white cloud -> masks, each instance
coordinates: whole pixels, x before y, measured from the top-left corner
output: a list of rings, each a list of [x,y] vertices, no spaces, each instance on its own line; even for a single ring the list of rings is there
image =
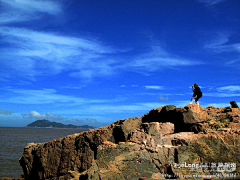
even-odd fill
[[[61,116],[60,115],[56,116],[51,113],[52,112],[47,112],[46,115],[47,116],[51,118],[51,119],[58,120],[62,120],[65,119]]]
[[[98,123],[96,119],[85,118],[87,119],[85,120],[91,123],[91,124],[95,124]]]
[[[240,92],[240,86],[238,85],[234,85],[230,86],[225,86],[216,88],[216,90],[222,92],[222,91],[233,92]]]
[[[0,110],[0,114],[7,115],[11,115],[15,112],[9,110],[5,111],[7,110]]]
[[[168,57],[164,57],[158,56],[160,57],[140,57],[135,60],[129,64],[130,67],[137,70],[143,70],[147,72],[153,72],[159,69],[168,68],[170,68],[182,66],[187,66],[201,64],[197,61],[192,61],[179,58],[180,59]]]
[[[60,88],[67,89],[81,89],[87,86],[85,85],[81,85],[77,86],[64,86]]]
[[[62,72],[63,71],[68,72],[70,76],[85,79],[90,79],[94,77],[114,75],[114,63],[120,63],[110,57],[114,53],[119,50],[112,49],[110,46],[106,46],[92,37],[72,37],[50,32],[36,31],[28,29],[13,27],[13,23],[25,21],[29,21],[52,17],[48,15],[59,16],[62,11],[63,13],[63,5],[60,1],[48,0],[0,0],[1,4],[0,22],[5,25],[0,28],[1,42],[1,46],[4,47],[0,51],[1,56],[0,61],[2,65],[1,80],[5,81],[10,78],[15,78],[16,73],[20,79],[22,77],[33,80],[38,76],[45,75],[54,75]]]
[[[63,117],[60,115],[55,115],[50,112],[48,112],[44,114],[40,114],[39,112],[35,111],[30,111],[30,112],[26,114],[22,114],[23,117],[29,119],[46,119],[54,121],[58,120],[57,121],[67,120],[69,121],[69,118],[65,117]],[[74,120],[75,122],[79,121],[77,122],[81,122],[77,119],[70,119],[70,120]]]
[[[82,123],[84,121],[81,119],[71,119],[66,121],[69,121],[67,122],[74,123]]]
[[[152,44],[149,51],[145,53],[136,55],[132,58],[133,60],[128,62],[125,64],[123,64],[124,68],[129,71],[134,71],[139,73],[146,74],[159,70],[166,69],[171,69],[175,68],[176,69],[180,67],[187,66],[192,66],[196,65],[203,64],[203,62],[197,60],[193,60],[175,56],[166,52],[163,48],[156,44]]]
[[[23,117],[29,119],[33,119],[31,118],[38,119],[45,119],[48,117],[44,114],[42,114],[42,115],[36,111],[30,111],[30,113],[26,114],[22,114]]]
[[[169,101],[169,97],[165,97],[160,95],[161,96],[156,97],[161,101]]]
[[[240,53],[240,43],[237,43],[235,44],[221,45],[213,47],[209,47],[211,48],[216,52],[236,52]]]
[[[98,103],[117,102],[121,101],[124,99],[116,97],[115,99],[90,99],[78,97],[70,95],[66,95],[60,94],[54,89],[43,89],[39,90],[25,89],[17,89],[7,88],[5,89],[10,95],[7,97],[1,97],[0,102],[5,102],[17,104],[39,104],[37,105],[44,104],[50,104],[65,105],[72,106],[78,104],[78,105],[83,104],[89,104],[93,103],[100,104]]]
[[[11,7],[12,9],[27,12],[43,12],[51,14],[59,14],[57,13],[61,12],[61,8],[60,4],[57,3],[57,1],[47,0],[0,0],[3,6],[8,6],[9,10]]]
[[[150,89],[154,89],[158,90],[162,89],[161,90],[165,88],[162,86],[158,86],[150,85],[152,86],[146,85],[145,88]]]
[[[62,8],[59,2],[58,1],[46,0],[0,0],[1,6],[1,10],[0,19],[1,23],[10,23],[26,21],[32,20],[40,18],[43,14],[54,15],[56,15],[62,12]]]
[[[144,51],[131,57],[132,60],[128,61],[127,63],[123,64],[124,68],[128,71],[132,71],[143,74],[148,75],[153,72],[160,70],[167,69],[178,69],[182,67],[204,64],[203,62],[196,59],[192,59],[176,56],[175,54],[167,52],[165,47],[167,46],[166,44],[158,40],[153,33],[149,32],[145,32],[145,36],[147,39],[147,41],[143,43],[147,46],[143,48]]]
[[[223,93],[218,92],[214,93],[203,93],[203,96],[214,97],[239,97],[240,95],[239,93],[228,93],[230,92]]]
[[[157,45],[152,45],[149,52],[141,54],[134,55],[126,60],[124,57],[124,51],[107,46],[101,42],[91,37],[75,37],[67,36],[51,32],[43,32],[20,28],[4,26],[0,29],[0,33],[3,37],[1,43],[3,48],[0,51],[1,55],[0,59],[2,66],[1,76],[6,79],[12,77],[13,79],[16,73],[19,77],[23,77],[35,80],[36,76],[53,75],[58,74],[64,71],[72,77],[85,79],[89,80],[95,77],[102,77],[111,76],[122,71],[131,71],[146,74],[165,68],[178,68],[184,66],[190,66],[202,64],[200,61],[174,57],[174,55],[170,55]]]
[[[210,103],[206,105],[206,107],[211,106],[213,106],[217,108],[223,108],[228,106],[232,106],[228,103]]]
[[[235,60],[230,60],[225,63],[225,65],[229,67],[234,68],[240,69],[240,59],[233,59]]]
[[[55,51],[61,55],[70,56],[73,52],[77,51],[79,54],[83,54],[83,50],[86,50],[100,54],[104,53],[113,52],[114,50],[110,48],[104,46],[100,43],[93,39],[83,38],[78,37],[78,38],[60,35],[53,33],[44,32],[29,30],[30,29],[3,26],[0,31],[3,37],[9,37],[5,41],[12,43],[19,48],[22,47],[18,53],[23,56],[37,56],[41,55],[42,56],[46,54],[49,55],[50,51]],[[61,49],[55,48],[60,46],[68,48],[64,50],[67,52],[62,52]]]
[[[100,114],[121,113],[131,113],[141,111],[146,111],[146,113],[152,109],[160,107],[164,105],[163,103],[153,102],[147,102],[143,103],[135,103],[131,104],[117,105],[101,104],[103,105],[92,105],[85,110],[83,110],[85,114],[86,113],[90,113],[96,110],[97,110],[96,114]]]
[[[22,28],[8,27],[5,26],[0,29],[0,34],[3,36],[2,43],[11,44],[11,47],[8,46],[0,51],[1,55],[0,61],[2,62],[3,70],[2,77],[8,78],[12,76],[17,72],[20,77],[22,76],[30,78],[45,74],[49,75],[53,74],[57,74],[63,71],[68,72],[71,76],[83,78],[90,78],[98,76],[107,76],[114,73],[114,64],[118,62],[112,59],[111,58],[111,54],[117,51],[109,47],[102,45],[102,43],[95,40],[95,39],[86,37],[80,38],[65,36],[53,33],[35,31]]]
[[[79,103],[84,102],[84,99],[75,97],[73,96],[62,95],[57,93],[56,90],[52,89],[34,90],[16,89],[10,89],[10,92],[12,92],[11,97],[6,100],[4,99],[0,100],[3,102],[6,101],[10,103],[27,104],[41,104],[60,103],[75,102]]]
[[[0,31],[3,36],[6,36],[10,38],[10,40],[8,39],[10,42],[21,45],[25,45],[22,47],[29,48],[33,45],[42,47],[41,48],[47,45],[63,45],[70,48],[71,47],[79,47],[79,53],[81,53],[81,49],[86,49],[95,52],[103,53],[112,52],[113,50],[109,48],[102,46],[100,43],[93,39],[82,38],[78,37],[78,38],[67,36],[60,35],[56,33],[52,33],[46,32],[36,31],[23,28],[19,28],[7,26],[3,26]],[[20,42],[16,40],[24,40],[23,44],[19,44]],[[43,43],[44,45],[37,44],[35,43]],[[38,51],[36,54],[38,55]],[[26,55],[28,55],[27,52]],[[31,55],[33,54],[28,54]]]
[[[240,86],[238,85],[228,85],[230,86],[214,87],[207,87],[206,92],[203,92],[203,96],[214,97],[239,97],[240,95]]]
[[[208,6],[216,5],[217,4],[222,3],[227,0],[197,0],[198,2],[203,3],[204,3]]]
[[[206,43],[204,47],[207,48],[214,48],[222,45],[228,42],[229,40],[229,34],[225,32],[226,33],[215,33],[217,34],[213,35],[213,37],[207,44]]]
[[[229,39],[231,37],[229,33],[227,32],[219,32],[215,34],[214,33],[212,40],[211,40],[204,45],[204,47],[212,50],[217,53],[226,52],[236,52],[240,53],[240,43],[231,43]]]
[[[76,118],[72,118],[64,117],[60,115],[54,115],[53,113],[49,112],[48,112],[44,114],[40,114],[39,112],[35,111],[30,111],[30,112],[26,114],[22,114],[22,117],[28,119],[32,119],[36,120],[45,119],[52,121],[65,122],[77,124],[81,123],[90,124],[88,123],[92,124],[96,124],[95,125],[99,123],[96,119],[90,118],[85,118],[85,120],[83,119]]]
[[[189,101],[185,100],[179,101],[175,101],[170,104],[172,104],[178,107],[183,107],[187,106],[190,102],[190,98],[189,97]],[[200,106],[201,104],[201,98],[200,100]]]

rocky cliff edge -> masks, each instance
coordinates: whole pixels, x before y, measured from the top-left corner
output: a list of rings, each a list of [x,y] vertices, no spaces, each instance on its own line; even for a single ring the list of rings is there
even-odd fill
[[[228,178],[240,176],[240,112],[239,108],[226,107],[222,108],[208,107],[204,109],[200,106],[196,105],[188,105],[182,108],[171,105],[167,105],[153,110],[141,117],[122,119],[108,126],[75,134],[59,139],[44,143],[35,144],[31,143],[24,148],[24,152],[20,162],[23,169],[26,180],[49,179],[53,180],[72,179],[81,179],[104,180],[111,179],[122,180],[159,179],[180,178],[178,179],[201,177],[224,177]]]

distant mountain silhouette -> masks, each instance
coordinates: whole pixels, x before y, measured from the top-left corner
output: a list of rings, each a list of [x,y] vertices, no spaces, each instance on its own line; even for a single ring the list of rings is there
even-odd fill
[[[45,120],[38,120],[34,122],[27,125],[26,127],[33,128],[75,128],[90,129],[95,129],[95,127],[87,125],[80,126],[76,126],[71,124],[65,125],[61,123],[53,122],[43,119]]]

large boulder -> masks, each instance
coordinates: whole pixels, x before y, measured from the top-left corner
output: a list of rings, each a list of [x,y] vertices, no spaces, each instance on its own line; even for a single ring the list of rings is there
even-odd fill
[[[170,105],[165,106],[160,108],[151,110],[150,112],[143,117],[143,123],[146,122],[170,122],[174,124],[175,126],[175,132],[179,132],[190,131],[190,129],[194,124],[202,122],[207,121],[208,115],[203,109],[202,106],[191,104],[192,105],[188,105],[183,108],[177,108],[176,106]]]
[[[44,143],[40,143],[36,144],[32,143],[28,144],[24,149],[23,157],[20,160],[20,164],[22,167],[24,172],[25,178],[30,180],[35,179],[44,179],[71,178],[71,171],[82,172],[88,170],[92,165],[93,161],[97,156],[97,150],[100,145],[104,144],[105,141],[110,141],[114,143],[118,143],[122,141],[127,141],[128,135],[132,129],[135,129],[140,127],[142,120],[141,116],[140,117],[132,118],[119,120],[111,125],[97,129],[87,131],[80,133],[73,134],[60,139]]]
[[[230,103],[232,108],[239,108],[236,102],[235,101],[231,101]]]

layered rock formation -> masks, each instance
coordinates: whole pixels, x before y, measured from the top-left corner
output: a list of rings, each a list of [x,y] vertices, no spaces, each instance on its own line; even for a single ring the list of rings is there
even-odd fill
[[[183,108],[179,108],[172,105],[167,105],[153,110],[141,117],[126,119],[121,119],[109,126],[80,133],[71,135],[60,139],[38,144],[31,143],[26,146],[20,162],[25,175],[25,179],[49,179],[53,180],[70,179],[81,179],[104,180],[111,179],[122,180],[126,179],[133,180],[145,179],[194,178],[193,176],[200,177],[204,175],[229,177],[240,176],[240,109],[231,107],[221,108],[208,107],[204,109],[200,106],[196,105],[189,105]]]

